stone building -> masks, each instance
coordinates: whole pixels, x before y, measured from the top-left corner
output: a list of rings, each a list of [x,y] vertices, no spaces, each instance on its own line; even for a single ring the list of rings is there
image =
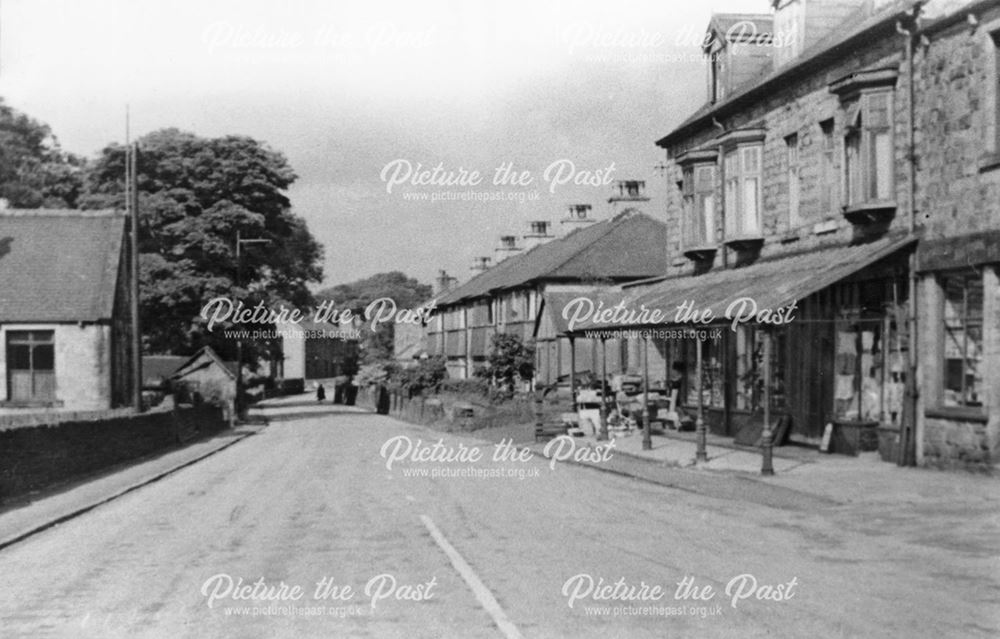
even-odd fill
[[[471,377],[485,363],[493,335],[498,332],[511,333],[536,344],[536,383],[551,384],[569,375],[572,362],[578,372],[596,372],[598,346],[595,340],[570,339],[551,330],[550,323],[544,321],[547,299],[566,294],[584,293],[599,285],[611,285],[660,275],[666,266],[662,249],[666,236],[664,224],[636,208],[648,202],[638,181],[619,183],[609,203],[618,213],[609,219],[595,221],[589,214],[591,207],[571,206],[571,223],[562,226],[570,232],[558,239],[538,222],[532,223],[530,236],[544,235],[547,241],[511,256],[484,270],[476,269],[477,274],[466,282],[443,292],[435,298],[437,306],[427,327],[426,352],[445,355],[450,377],[460,379]],[[628,366],[628,346],[615,338],[610,345],[616,354],[611,370],[617,372]]]
[[[788,418],[792,440],[818,446],[828,425],[874,429],[896,442],[901,463],[989,468],[996,458],[1000,428],[1000,195],[999,2],[870,2],[862,0],[774,0],[772,14],[739,17],[761,30],[773,28],[770,59],[735,37],[732,16],[716,16],[708,26],[710,91],[705,104],[656,143],[665,150],[668,180],[666,277],[657,282],[624,288],[615,294],[630,307],[661,308],[671,316],[681,303],[708,310],[724,329],[715,340],[664,340],[660,347],[688,373],[682,394],[690,406],[702,403],[709,428],[730,436],[763,420],[764,403],[774,418]],[[733,325],[732,317],[750,305],[762,310],[794,309],[794,320],[774,327],[775,314],[761,314]],[[740,68],[740,74],[719,74],[719,70]]]
[[[0,397],[0,412],[101,410],[127,405],[130,400],[130,322],[124,216],[111,211],[42,210],[0,210],[0,378],[4,379]]]

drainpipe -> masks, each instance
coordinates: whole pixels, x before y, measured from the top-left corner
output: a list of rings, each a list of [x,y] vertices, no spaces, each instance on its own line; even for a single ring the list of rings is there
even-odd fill
[[[904,399],[908,404],[909,410],[904,409],[903,415],[909,417],[902,423],[900,454],[897,464],[901,466],[915,466],[922,456],[924,421],[921,411],[919,387],[917,383],[918,361],[918,346],[917,298],[919,282],[917,271],[916,251],[914,249],[908,259],[909,283],[908,308],[908,355],[907,378]],[[897,21],[896,29],[905,39],[904,52],[906,64],[907,88],[907,157],[909,180],[906,196],[909,209],[908,231],[911,236],[916,232],[916,176],[915,117],[915,83],[914,44],[919,25],[920,4],[916,4],[912,11],[913,29],[903,28],[901,21]]]

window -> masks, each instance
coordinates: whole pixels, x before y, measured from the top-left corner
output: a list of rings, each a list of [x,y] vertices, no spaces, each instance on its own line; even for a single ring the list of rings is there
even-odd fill
[[[891,93],[887,90],[860,94],[857,100],[848,106],[845,138],[845,194],[848,207],[866,203],[893,200],[893,154],[891,133],[892,113]]]
[[[944,385],[943,406],[979,407],[983,405],[983,384],[981,363],[983,343],[983,281],[981,275],[961,273],[942,276],[941,281],[944,292]]]
[[[55,397],[54,352],[53,331],[9,331],[6,346],[8,379],[8,398],[12,401],[52,401]]]
[[[822,138],[820,177],[820,211],[823,216],[836,212],[840,207],[840,200],[837,186],[837,180],[835,164],[836,150],[836,140],[834,132],[834,120],[831,118],[820,123]]]
[[[725,226],[727,239],[760,236],[761,162],[761,144],[740,146],[727,152],[724,157],[723,169],[725,177],[725,212],[726,222]]]
[[[788,192],[788,225],[791,230],[801,225],[800,208],[799,150],[799,142],[798,135],[793,133],[785,138],[786,154],[786,173]]]
[[[685,168],[682,188],[684,199],[684,239],[686,247],[694,247],[709,246],[715,244],[715,181],[716,167],[712,164],[704,164]]]

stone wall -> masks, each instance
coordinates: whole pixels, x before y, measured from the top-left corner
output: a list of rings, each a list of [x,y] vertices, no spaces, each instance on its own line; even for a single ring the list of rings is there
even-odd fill
[[[45,425],[16,426],[0,430],[0,501],[102,470],[114,465],[165,450],[179,443],[193,432],[203,435],[220,431],[227,426],[218,407],[204,406],[86,421],[71,421]]]

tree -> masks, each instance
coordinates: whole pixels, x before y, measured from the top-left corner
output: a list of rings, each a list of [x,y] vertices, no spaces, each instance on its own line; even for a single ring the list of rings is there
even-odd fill
[[[293,213],[285,192],[297,177],[282,154],[251,138],[240,136],[204,138],[174,129],[164,129],[139,138],[137,169],[140,221],[140,261],[141,311],[145,349],[149,352],[188,352],[207,343],[226,357],[233,357],[234,340],[224,340],[218,327],[208,333],[199,314],[206,301],[222,296],[239,299],[249,306],[262,302],[273,309],[281,305],[306,309],[314,301],[307,284],[321,280],[322,248],[309,231],[304,220]],[[113,143],[104,149],[88,171],[85,195],[80,199],[84,208],[123,208],[124,200],[125,147]],[[267,239],[267,245],[244,245],[239,263],[236,258],[237,232],[244,238]]]
[[[13,208],[75,208],[82,190],[85,161],[80,157],[64,152],[48,126],[39,122],[9,106],[0,97],[0,198],[6,199]]]
[[[534,375],[534,366],[535,350],[532,344],[525,344],[518,335],[504,333],[495,333],[491,341],[491,349],[487,359],[487,365],[477,371],[477,375],[490,380],[492,384],[501,386],[511,393],[514,389],[516,381],[530,381]]]
[[[323,289],[316,294],[317,299],[331,300],[337,309],[351,309],[358,313],[363,313],[364,309],[374,300],[387,297],[392,299],[399,309],[418,307],[428,301],[432,294],[432,287],[407,276],[398,270],[378,274],[352,282]],[[363,362],[370,363],[391,358],[393,354],[394,336],[394,325],[389,323],[379,325],[375,331],[365,330]]]

